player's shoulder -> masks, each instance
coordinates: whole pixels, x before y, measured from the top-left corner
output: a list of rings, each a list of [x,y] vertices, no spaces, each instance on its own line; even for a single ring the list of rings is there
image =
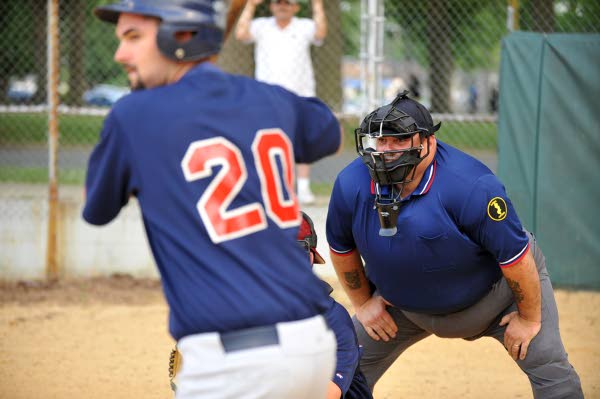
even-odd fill
[[[149,115],[154,115],[153,110],[160,110],[166,100],[166,93],[171,90],[170,85],[150,89],[138,90],[133,91],[122,97],[113,105],[110,112],[116,119],[122,123],[130,120],[134,120],[145,115],[144,121]]]
[[[117,100],[112,107],[106,120],[115,123],[124,123],[129,119],[137,114],[144,104],[148,102],[145,90],[138,91],[133,91]]]
[[[336,335],[345,329],[353,330],[352,320],[350,315],[345,307],[330,297],[331,298],[329,307],[325,313],[325,317],[327,320],[329,325],[335,331]]]
[[[451,182],[461,184],[465,187],[475,182],[485,176],[493,176],[493,172],[482,162],[474,157],[448,144],[438,140],[437,145],[436,161],[442,178]]]
[[[444,190],[445,194],[444,197],[448,200],[454,199],[458,205],[475,193],[487,191],[503,190],[503,185],[496,175],[482,162],[474,157],[459,150],[445,143],[438,141],[438,151],[436,155],[439,177],[442,185],[452,189]]]

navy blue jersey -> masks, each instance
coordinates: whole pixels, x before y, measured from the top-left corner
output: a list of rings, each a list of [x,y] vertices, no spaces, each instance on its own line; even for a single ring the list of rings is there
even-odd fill
[[[165,295],[170,307],[170,330],[175,340],[190,334],[214,331],[219,332],[306,318],[322,313],[328,307],[328,299],[311,270],[306,256],[296,243],[297,228],[301,221],[297,201],[293,192],[295,162],[310,163],[336,151],[340,143],[339,124],[329,109],[316,98],[301,98],[281,88],[257,82],[252,79],[226,74],[206,62],[194,68],[174,84],[135,92],[121,99],[106,118],[99,142],[90,157],[86,182],[87,196],[83,217],[92,224],[106,224],[116,217],[131,195],[136,196],[139,202],[149,243],[160,272]]]
[[[376,286],[382,296],[399,308],[410,311],[435,314],[445,314],[463,309],[475,303],[486,294],[501,275],[499,266],[509,266],[519,261],[528,249],[528,239],[502,184],[486,166],[472,157],[438,140],[437,153],[414,192],[403,201],[397,224],[398,232],[392,237],[379,236],[380,225],[374,203],[373,185],[366,167],[358,158],[350,164],[337,176],[330,202],[326,227],[327,237],[331,250],[341,255],[357,249],[364,260],[368,277]]]
[[[341,390],[343,399],[370,399],[372,396],[365,378],[359,368],[360,354],[360,349],[356,333],[351,319],[346,309],[332,298],[330,298],[330,306],[324,315],[329,326],[335,334],[337,343],[336,364],[336,368],[333,381]]]

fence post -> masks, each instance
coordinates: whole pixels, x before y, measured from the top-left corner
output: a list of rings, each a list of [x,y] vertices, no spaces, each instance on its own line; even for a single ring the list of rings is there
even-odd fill
[[[508,0],[507,13],[507,28],[510,32],[519,30],[519,0]]]
[[[48,72],[47,83],[48,123],[49,169],[49,195],[47,243],[46,270],[46,276],[47,280],[54,280],[58,279],[57,248],[58,200],[58,181],[57,177],[58,153],[58,112],[59,98],[58,94],[59,74],[59,31],[58,27],[59,19],[58,11],[59,7],[59,0],[47,0],[47,10],[48,14],[47,23],[48,30],[47,41],[47,68]]]
[[[362,112],[363,116],[380,105],[382,98],[383,90],[381,81],[383,76],[382,69],[384,59],[383,52],[384,28],[384,6],[382,0],[362,0],[361,5],[361,46],[360,50],[361,68],[361,91],[364,96],[363,108]]]

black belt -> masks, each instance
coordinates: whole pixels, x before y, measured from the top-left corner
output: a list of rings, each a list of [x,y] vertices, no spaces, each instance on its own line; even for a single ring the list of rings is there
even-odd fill
[[[230,352],[259,347],[279,344],[279,339],[277,329],[275,325],[270,325],[225,332],[220,334],[220,338],[225,352]]]

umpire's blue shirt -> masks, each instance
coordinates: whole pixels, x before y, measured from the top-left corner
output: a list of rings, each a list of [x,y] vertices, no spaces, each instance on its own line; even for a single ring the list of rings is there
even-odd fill
[[[410,311],[434,314],[445,314],[463,309],[475,303],[486,294],[501,275],[501,268],[518,262],[528,250],[528,239],[502,184],[488,168],[476,159],[438,140],[436,154],[415,191],[404,200],[398,219],[396,236],[388,237],[379,236],[380,224],[374,202],[373,184],[367,169],[360,159],[353,161],[337,177],[330,202],[327,220],[327,238],[332,252],[342,255],[358,250],[365,262],[368,277],[375,285],[383,297],[399,308]]]

